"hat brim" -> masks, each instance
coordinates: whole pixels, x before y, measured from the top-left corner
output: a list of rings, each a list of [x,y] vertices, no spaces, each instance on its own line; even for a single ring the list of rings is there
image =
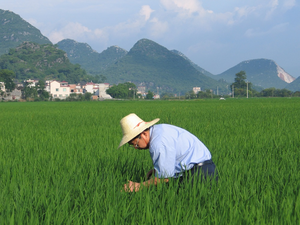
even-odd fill
[[[161,119],[157,118],[149,122],[145,122],[144,124],[140,126],[129,134],[123,136],[123,137],[118,147],[119,148],[130,141],[131,140],[138,135],[148,128],[155,124],[156,123]]]

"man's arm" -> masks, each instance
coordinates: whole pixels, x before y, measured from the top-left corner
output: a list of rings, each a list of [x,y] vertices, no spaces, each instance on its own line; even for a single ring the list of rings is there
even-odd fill
[[[129,180],[127,184],[124,184],[124,190],[127,192],[131,192],[135,191],[136,192],[140,190],[140,188],[144,186],[147,187],[152,186],[150,185],[155,185],[155,186],[160,183],[166,183],[170,180],[165,178],[163,179],[161,179],[156,177],[154,178],[153,178],[141,183],[130,181]]]

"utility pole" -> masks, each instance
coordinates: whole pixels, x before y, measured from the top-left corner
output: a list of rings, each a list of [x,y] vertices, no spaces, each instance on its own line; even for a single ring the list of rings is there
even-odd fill
[[[248,80],[247,82],[247,99],[248,97]]]
[[[232,85],[232,96],[234,99],[234,85]]]

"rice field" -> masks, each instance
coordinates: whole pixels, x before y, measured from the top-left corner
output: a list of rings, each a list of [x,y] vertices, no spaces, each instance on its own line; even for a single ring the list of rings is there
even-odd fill
[[[300,224],[300,153],[299,123],[300,98],[267,98],[265,99],[229,99],[225,101],[213,100],[181,101],[114,101],[92,102],[16,102],[0,103],[0,224],[227,224]],[[118,150],[118,146],[122,136],[122,132],[119,124],[121,117],[133,112],[146,121],[160,117],[160,123],[167,123],[183,127],[197,136],[210,150],[220,176],[218,184],[207,184],[187,185],[178,189],[176,182],[172,182],[168,185],[164,184],[134,193],[121,192],[124,183],[128,180],[139,182],[144,181],[146,173],[152,168],[152,163],[148,152],[132,149],[126,146]]]

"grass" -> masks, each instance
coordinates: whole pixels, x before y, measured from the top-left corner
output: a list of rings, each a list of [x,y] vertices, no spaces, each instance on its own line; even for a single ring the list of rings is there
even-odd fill
[[[211,100],[190,101],[106,102],[57,102],[1,103],[0,108],[0,224],[166,224],[298,224],[300,216],[299,147],[299,119],[300,99],[294,98],[270,99],[230,99],[225,101]],[[175,183],[142,190],[136,193],[125,193],[120,191],[127,180],[142,181],[148,170],[153,169],[148,151],[138,151],[125,147],[117,150],[122,134],[119,123],[120,119],[133,111],[146,121],[161,117],[160,123],[170,123],[187,129],[200,138],[210,150],[220,175],[219,184],[209,187],[205,184],[200,184],[193,187],[188,185],[178,190]]]

